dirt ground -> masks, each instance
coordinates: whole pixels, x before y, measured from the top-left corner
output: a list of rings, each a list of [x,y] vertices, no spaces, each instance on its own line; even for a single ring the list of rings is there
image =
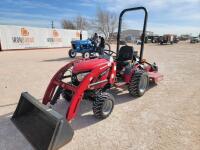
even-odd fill
[[[61,150],[71,149],[76,150],[107,150],[111,149],[116,150],[172,150],[200,150],[200,59],[200,44],[182,43],[171,45],[167,45],[145,44],[145,58],[151,62],[155,62],[159,65],[159,70],[164,76],[164,80],[160,82],[157,86],[153,87],[146,92],[145,95],[139,98],[133,98],[126,91],[118,90],[113,91],[116,100],[116,104],[113,112],[109,118],[100,121],[94,118],[91,107],[91,102],[87,101],[82,101],[78,115],[72,123],[75,133],[73,140],[68,144],[61,148]],[[11,122],[10,119],[18,101],[21,91],[27,91],[40,100],[41,100],[49,81],[55,72],[62,66],[71,60],[67,55],[67,49],[48,50],[9,51],[0,52],[0,150],[33,150],[31,146]],[[56,106],[64,115],[66,111],[66,102],[61,101]]]

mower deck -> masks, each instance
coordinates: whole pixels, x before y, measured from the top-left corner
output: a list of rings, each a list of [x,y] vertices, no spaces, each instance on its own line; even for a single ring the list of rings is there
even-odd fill
[[[157,83],[162,80],[163,80],[163,75],[157,72],[148,72],[148,73],[150,80],[156,83]]]

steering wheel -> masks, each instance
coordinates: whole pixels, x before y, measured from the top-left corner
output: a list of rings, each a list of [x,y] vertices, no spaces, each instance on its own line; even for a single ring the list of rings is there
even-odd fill
[[[113,56],[111,55],[115,54],[117,53],[111,50],[104,50],[104,54],[105,54],[109,56]]]

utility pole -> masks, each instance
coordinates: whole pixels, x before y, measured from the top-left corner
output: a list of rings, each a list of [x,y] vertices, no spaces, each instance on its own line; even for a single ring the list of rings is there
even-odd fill
[[[55,28],[54,25],[54,21],[52,19],[51,24],[51,28],[54,29]]]
[[[80,36],[80,40],[82,40],[82,21],[81,19],[81,23]]]

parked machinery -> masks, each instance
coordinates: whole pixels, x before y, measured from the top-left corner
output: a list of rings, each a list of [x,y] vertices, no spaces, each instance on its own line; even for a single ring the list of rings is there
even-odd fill
[[[127,87],[130,95],[138,97],[143,95],[147,90],[150,82],[156,83],[164,78],[158,71],[158,66],[154,63],[150,63],[143,59],[144,43],[145,34],[148,14],[146,8],[142,7],[136,7],[134,8],[129,8],[124,10],[120,13],[118,30],[117,41],[117,47],[116,51],[106,50],[102,56],[90,59],[80,59],[74,60],[67,64],[57,71],[51,80],[47,88],[43,98],[42,104],[28,93],[22,93],[21,97],[12,119],[13,122],[34,147],[39,150],[53,150],[57,149],[72,139],[74,132],[70,125],[70,123],[76,116],[80,103],[84,98],[93,101],[93,108],[94,116],[99,119],[105,119],[112,113],[115,103],[115,99],[109,89],[114,88],[122,88]],[[122,18],[125,13],[138,10],[143,10],[145,14],[142,34],[140,52],[138,56],[133,47],[127,45],[120,47],[120,41]],[[63,116],[59,114],[50,107],[56,103],[61,95],[65,100],[69,102],[69,106],[66,112],[65,120]],[[51,105],[48,107],[45,105]]]

